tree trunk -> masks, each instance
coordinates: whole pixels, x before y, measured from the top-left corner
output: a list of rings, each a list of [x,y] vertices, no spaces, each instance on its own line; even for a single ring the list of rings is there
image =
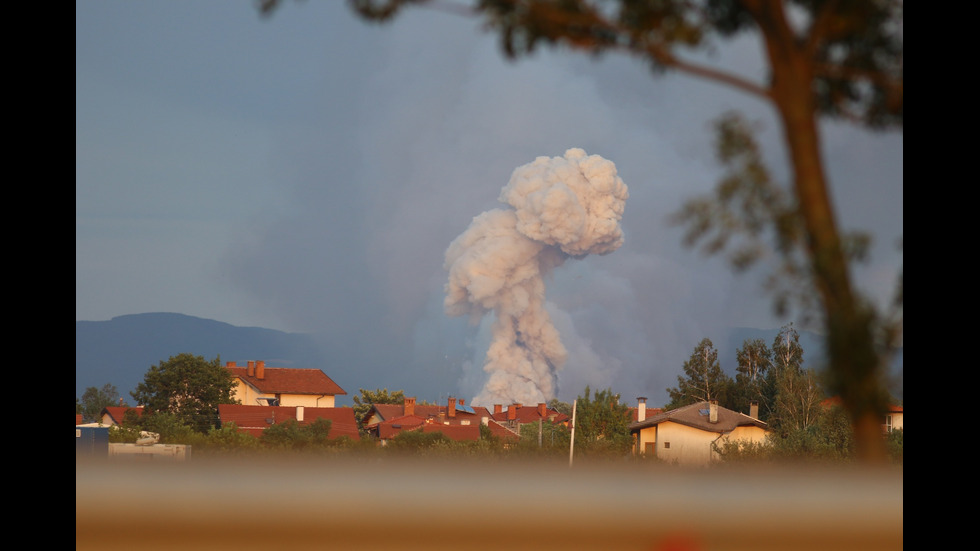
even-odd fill
[[[859,459],[871,463],[883,462],[887,456],[880,426],[884,413],[884,395],[880,387],[879,360],[874,348],[870,314],[857,303],[852,287],[823,167],[817,123],[817,110],[811,88],[813,81],[813,66],[786,20],[781,1],[755,0],[744,2],[756,19],[765,42],[771,70],[771,95],[781,121],[795,178],[793,184],[806,237],[806,243],[813,279],[822,302],[826,331],[832,390],[839,394],[852,420]]]

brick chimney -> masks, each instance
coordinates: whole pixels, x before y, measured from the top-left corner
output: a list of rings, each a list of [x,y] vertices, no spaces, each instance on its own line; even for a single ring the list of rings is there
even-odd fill
[[[450,419],[455,418],[456,414],[456,398],[452,397],[448,397],[447,415]]]
[[[754,419],[759,419],[759,406],[758,401],[751,401],[750,404],[749,416]]]
[[[538,415],[542,418],[546,417],[547,413],[547,405],[544,403],[538,403],[537,407]]]
[[[500,415],[502,412],[502,405],[500,404],[494,404],[493,409],[493,413],[496,417],[496,415]]]
[[[255,361],[251,360],[250,359],[247,363],[247,376],[251,377],[255,376]]]
[[[257,379],[264,380],[264,376],[265,362],[263,361],[257,361],[255,367],[255,375]]]
[[[517,411],[519,409],[523,406],[517,403],[514,403],[509,406],[507,413],[507,420],[515,420]]]
[[[638,397],[637,417],[637,421],[644,421],[646,416],[646,397]]]
[[[407,416],[415,414],[415,410],[416,398],[414,397],[405,397],[404,400],[404,410],[403,415]]]
[[[718,423],[718,404],[717,400],[709,400],[709,423]]]

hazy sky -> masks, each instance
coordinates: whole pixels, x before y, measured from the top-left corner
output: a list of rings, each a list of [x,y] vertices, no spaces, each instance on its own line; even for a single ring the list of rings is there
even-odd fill
[[[565,51],[543,51],[529,59],[506,62],[494,36],[482,33],[477,21],[432,10],[409,10],[390,25],[364,24],[342,2],[287,2],[270,18],[262,18],[249,2],[137,2],[93,0],[76,2],[76,320],[100,320],[143,312],[176,312],[235,324],[320,334],[331,365],[319,366],[328,374],[366,388],[401,388],[426,400],[453,394],[470,399],[482,389],[490,318],[475,326],[443,313],[446,248],[480,213],[503,206],[497,199],[516,167],[578,147],[612,161],[629,192],[622,221],[625,243],[611,254],[566,261],[546,282],[547,309],[569,355],[558,379],[558,398],[570,401],[588,385],[622,392],[627,401],[644,394],[659,406],[697,342],[706,337],[721,343],[729,326],[776,328],[791,320],[775,317],[758,274],[735,276],[722,261],[681,246],[682,231],[666,223],[684,200],[711,190],[720,172],[713,155],[711,121],[733,108],[759,123],[769,163],[778,177],[785,175],[784,152],[770,107],[736,91],[679,75],[655,77],[638,61],[614,56],[598,60]],[[843,229],[873,232],[876,239],[870,264],[857,274],[861,287],[877,299],[889,296],[902,259],[897,244],[903,228],[903,140],[900,133],[872,134],[841,125],[824,126],[825,153]],[[756,42],[748,40],[722,47],[711,61],[762,81]],[[719,350],[723,365],[732,363],[735,351]]]

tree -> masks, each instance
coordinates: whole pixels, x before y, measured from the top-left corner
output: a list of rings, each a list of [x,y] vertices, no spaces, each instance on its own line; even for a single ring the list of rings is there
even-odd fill
[[[900,338],[902,327],[902,277],[899,273],[895,307],[889,316],[881,315],[856,293],[849,270],[849,242],[840,232],[820,145],[819,117],[840,118],[871,129],[902,128],[904,109],[904,0],[621,0],[617,3],[594,0],[480,0],[469,6],[453,4],[457,12],[482,18],[486,29],[499,34],[505,56],[512,59],[533,53],[539,45],[562,46],[596,55],[614,51],[643,58],[656,73],[674,71],[730,87],[771,104],[781,124],[791,172],[789,219],[782,216],[764,222],[787,224],[800,230],[798,242],[805,260],[806,277],[818,301],[826,334],[831,388],[840,395],[854,423],[858,454],[871,463],[887,459],[877,426],[887,402],[882,379],[885,347],[876,346],[875,337],[888,341]],[[700,51],[746,32],[758,35],[768,74],[762,82],[686,59],[679,53]],[[388,21],[406,6],[430,4],[424,0],[351,0],[352,8],[367,20]],[[270,15],[282,0],[259,0],[261,13]]]
[[[789,324],[781,328],[774,340],[772,348],[773,366],[769,373],[768,384],[773,396],[769,421],[775,431],[783,431],[799,429],[804,430],[816,422],[823,394],[817,382],[816,374],[811,370],[803,369],[803,350],[799,342],[799,336],[793,325]]]
[[[404,391],[402,390],[391,392],[386,388],[372,391],[360,388],[360,396],[354,396],[353,399],[354,404],[353,409],[358,428],[364,437],[365,431],[362,425],[362,418],[371,408],[373,404],[404,404]]]
[[[688,361],[684,362],[683,369],[685,376],[678,376],[678,387],[666,389],[671,399],[665,407],[667,410],[702,401],[718,400],[719,404],[725,407],[732,407],[729,396],[733,380],[722,371],[718,358],[718,354],[710,339],[704,337],[695,348]]]
[[[569,403],[561,401],[556,398],[552,398],[552,399],[548,401],[547,406],[550,409],[571,417],[572,411],[572,407]]]
[[[232,396],[234,381],[230,371],[222,366],[219,357],[207,362],[204,357],[183,353],[151,367],[131,395],[138,403],[144,406],[146,416],[161,413],[171,413],[177,420],[202,433],[218,425],[218,405],[236,403]]]
[[[613,393],[611,389],[600,390],[591,395],[591,388],[587,386],[583,395],[577,397],[575,407],[575,449],[591,455],[600,455],[611,454],[616,455],[629,453],[632,446],[632,441],[629,430],[631,416],[629,407],[620,403],[620,395]]]
[[[81,401],[81,412],[84,418],[88,422],[93,422],[99,419],[102,410],[106,407],[116,405],[119,399],[119,393],[116,387],[109,383],[107,383],[100,388],[94,387],[88,387],[83,394]]]
[[[752,401],[759,404],[760,417],[764,420],[768,417],[769,408],[767,404],[769,397],[766,377],[771,365],[771,351],[762,339],[746,339],[743,343],[742,347],[736,350],[736,375],[734,383],[732,400],[733,410],[744,413],[748,413]]]

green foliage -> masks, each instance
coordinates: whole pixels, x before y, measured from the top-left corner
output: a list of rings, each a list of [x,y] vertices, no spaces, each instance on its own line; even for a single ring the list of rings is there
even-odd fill
[[[206,435],[198,431],[181,417],[174,413],[164,412],[149,412],[144,409],[144,414],[138,418],[137,426],[142,430],[159,434],[161,444],[173,444],[198,445]]]
[[[542,419],[542,422],[527,423],[521,424],[519,429],[520,433],[518,448],[525,453],[545,455],[567,455],[570,443],[570,429],[561,423],[553,423]]]
[[[117,405],[119,398],[119,393],[117,389],[114,385],[107,383],[100,388],[94,387],[88,387],[83,394],[80,404],[76,403],[76,413],[83,413],[83,418],[85,422],[97,422],[100,418],[100,414],[105,407],[113,406]]]
[[[275,424],[263,431],[260,442],[266,447],[271,449],[301,451],[314,451],[332,447],[335,443],[330,440],[329,435],[332,423],[329,419],[319,418],[305,425],[301,425],[294,419],[289,419],[283,422]]]
[[[420,430],[406,430],[401,432],[394,438],[388,441],[386,447],[389,451],[396,452],[407,452],[418,453],[427,450],[435,449],[437,450],[444,449],[450,445],[453,441],[441,432],[432,432],[426,433]]]
[[[824,393],[818,382],[818,378],[814,370],[804,370],[803,365],[803,350],[799,342],[799,335],[791,323],[782,328],[774,339],[772,350],[773,365],[767,374],[767,391],[771,392],[772,398],[765,401],[769,409],[768,422],[773,430],[781,432],[791,432],[799,430],[805,430],[818,420],[820,413],[820,402],[824,397]]]
[[[732,409],[731,397],[733,382],[730,377],[722,371],[718,357],[718,353],[710,339],[704,338],[695,348],[690,358],[683,365],[684,376],[678,376],[678,387],[667,389],[671,401],[664,408],[669,410],[706,400],[718,400],[719,405]]]
[[[138,404],[142,404],[149,413],[162,412],[174,415],[183,423],[202,434],[218,424],[218,405],[236,403],[232,396],[234,382],[230,371],[222,366],[219,357],[209,362],[200,356],[183,353],[150,368],[143,380],[131,394]]]
[[[903,464],[903,447],[904,429],[895,429],[887,434],[886,443],[890,458],[897,464]]]
[[[216,428],[212,427],[208,432],[203,446],[203,450],[194,450],[197,452],[203,451],[212,453],[229,454],[239,454],[249,452],[253,452],[259,449],[261,444],[259,439],[248,433],[239,431],[235,423],[224,423],[220,428]]]
[[[587,386],[583,394],[577,397],[575,407],[574,446],[576,453],[587,456],[620,456],[629,454],[632,448],[632,438],[629,432],[631,417],[629,406],[620,403],[620,396],[609,389],[597,391],[592,395],[591,387]]]
[[[361,388],[359,396],[353,396],[354,407],[352,407],[361,437],[366,436],[366,432],[362,425],[363,417],[371,408],[373,404],[404,404],[404,391],[402,390],[391,392],[386,388],[372,391]]]
[[[759,420],[767,421],[772,395],[766,376],[771,366],[771,351],[762,339],[748,339],[743,342],[742,347],[736,350],[736,376],[734,382],[731,409],[743,413],[749,413],[752,401],[759,405]]]
[[[108,438],[110,443],[135,443],[140,436],[140,428],[137,426],[113,425],[108,428]]]
[[[547,407],[552,410],[556,411],[567,416],[571,417],[572,413],[572,407],[569,403],[560,401],[556,398],[552,398],[547,404]]]

